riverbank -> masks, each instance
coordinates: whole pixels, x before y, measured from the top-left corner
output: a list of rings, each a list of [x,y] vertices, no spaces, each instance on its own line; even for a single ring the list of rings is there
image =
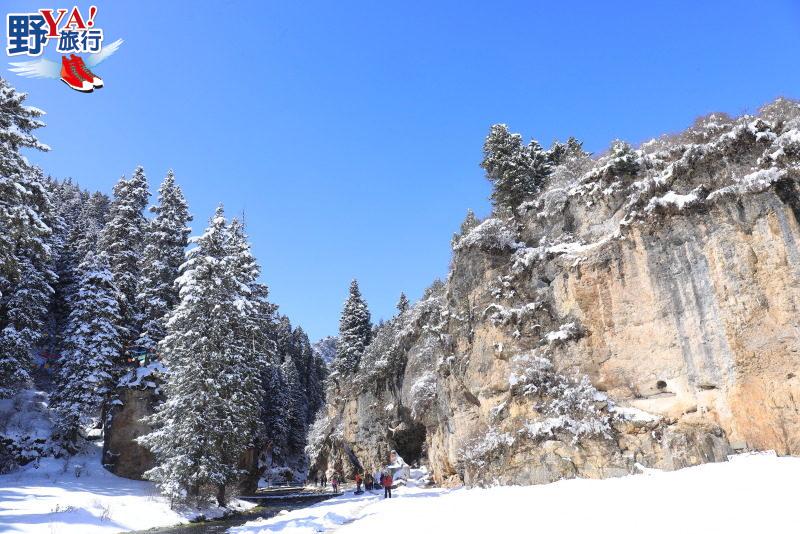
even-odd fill
[[[25,534],[55,533],[60,534],[103,534],[170,526],[189,522],[201,515],[208,517],[220,517],[228,512],[253,508],[254,504],[237,500],[232,502],[229,509],[220,508],[173,510],[151,482],[130,480],[112,475],[101,466],[101,450],[99,444],[89,444],[86,452],[68,459],[43,458],[37,465],[30,464],[18,471],[0,477],[0,531]]]

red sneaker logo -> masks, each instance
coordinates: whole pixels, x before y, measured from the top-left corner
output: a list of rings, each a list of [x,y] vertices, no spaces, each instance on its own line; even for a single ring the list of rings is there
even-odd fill
[[[108,45],[103,47],[101,51],[94,54],[90,54],[84,58],[73,54],[69,57],[65,54],[61,59],[61,66],[57,62],[42,58],[36,61],[18,62],[12,62],[9,70],[23,77],[59,79],[72,89],[84,93],[89,93],[104,86],[103,79],[90,70],[115,53],[123,42],[122,38]]]

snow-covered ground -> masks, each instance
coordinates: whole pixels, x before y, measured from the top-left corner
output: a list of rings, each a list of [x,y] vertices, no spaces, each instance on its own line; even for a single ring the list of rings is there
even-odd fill
[[[110,473],[101,466],[99,445],[91,445],[86,454],[73,457],[69,461],[50,458],[41,459],[37,468],[31,465],[11,474],[0,476],[0,533],[72,534],[116,533],[122,531],[146,529],[159,526],[168,526],[187,522],[189,518],[197,514],[197,509],[179,513],[171,509],[165,499],[160,496],[152,483],[121,478]],[[208,517],[222,513],[220,509],[203,511]],[[249,504],[236,502],[236,506],[250,506]]]
[[[254,521],[229,531],[238,534],[338,532],[342,534],[372,532],[384,534],[418,532],[463,533],[536,532],[580,532],[620,534],[635,533],[661,534],[790,532],[800,529],[796,508],[798,482],[800,478],[800,458],[779,457],[765,453],[734,456],[730,462],[704,465],[672,472],[646,470],[644,474],[605,480],[568,480],[546,485],[449,490],[409,487],[396,490],[394,499],[384,501],[378,493],[355,496],[351,493],[304,509],[297,510],[268,519]]]

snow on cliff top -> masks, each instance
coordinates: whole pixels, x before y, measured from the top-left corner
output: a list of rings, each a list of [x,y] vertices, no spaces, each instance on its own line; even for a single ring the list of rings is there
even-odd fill
[[[783,458],[768,453],[734,456],[730,462],[704,465],[671,472],[645,470],[645,474],[605,480],[573,479],[539,486],[504,486],[482,489],[459,490],[402,488],[395,491],[395,498],[384,500],[377,490],[359,497],[350,493],[304,509],[297,510],[265,520],[255,521],[229,531],[236,534],[295,533],[335,532],[345,534],[377,531],[385,534],[417,532],[464,533],[515,532],[582,532],[618,534],[638,533],[659,534],[718,532],[729,534],[764,532],[787,532],[796,530],[795,488],[800,472],[800,458]]]

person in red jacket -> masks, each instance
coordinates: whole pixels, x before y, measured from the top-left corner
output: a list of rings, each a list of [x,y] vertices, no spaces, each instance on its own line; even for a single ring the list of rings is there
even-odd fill
[[[357,487],[356,493],[361,493],[361,490],[362,478],[360,473],[356,473],[355,478],[355,480]]]
[[[384,498],[392,498],[391,492],[393,481],[392,475],[390,473],[386,473],[382,478],[382,482],[384,489]]]

